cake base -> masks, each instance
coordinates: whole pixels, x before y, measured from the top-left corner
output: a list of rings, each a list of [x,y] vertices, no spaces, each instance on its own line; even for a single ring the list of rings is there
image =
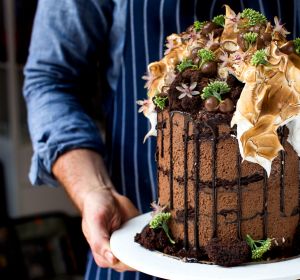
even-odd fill
[[[210,279],[210,280],[219,279],[230,280],[241,279],[241,274],[245,280],[266,280],[270,279],[285,280],[289,280],[300,279],[300,257],[296,257],[282,260],[275,260],[268,262],[253,263],[235,267],[227,268],[209,264],[199,263],[188,263],[173,257],[168,256],[156,251],[151,251],[144,248],[134,241],[134,236],[139,232],[148,224],[151,219],[151,213],[146,213],[130,220],[126,223],[118,230],[113,233],[111,239],[111,248],[114,255],[121,261],[127,265],[137,270],[160,278],[176,280],[177,279],[201,280]]]

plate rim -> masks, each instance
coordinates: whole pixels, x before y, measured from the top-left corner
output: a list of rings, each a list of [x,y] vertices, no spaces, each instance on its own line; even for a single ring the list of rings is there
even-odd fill
[[[141,272],[162,278],[176,280],[186,279],[193,280],[199,279],[204,280],[224,279],[229,280],[241,279],[241,273],[244,280],[269,280],[273,279],[280,280],[291,280],[300,279],[300,257],[295,257],[287,259],[265,263],[250,264],[228,268],[212,264],[196,263],[191,263],[185,262],[177,258],[172,257],[157,251],[151,251],[138,244],[134,241],[135,234],[140,232],[151,219],[151,212],[149,212],[135,217],[129,220],[113,233],[110,240],[111,249],[114,255],[121,261],[127,265]],[[189,278],[187,278],[186,272],[187,268],[189,272]],[[204,273],[206,274],[199,277],[199,273]],[[294,270],[297,266],[299,271]],[[290,271],[291,267],[294,271]],[[141,257],[143,260],[141,263]]]

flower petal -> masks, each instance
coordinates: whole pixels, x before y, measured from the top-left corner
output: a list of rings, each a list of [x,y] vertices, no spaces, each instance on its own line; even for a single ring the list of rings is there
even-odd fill
[[[185,93],[186,91],[187,90],[179,86],[177,86],[176,89],[181,92]]]
[[[179,95],[178,98],[179,99],[180,99],[184,98],[187,94],[188,93],[183,93]]]
[[[182,88],[187,89],[188,89],[188,87],[185,83],[181,83]]]
[[[193,91],[191,90],[195,89],[196,85],[197,87],[197,82],[194,82],[190,85],[189,90]]]

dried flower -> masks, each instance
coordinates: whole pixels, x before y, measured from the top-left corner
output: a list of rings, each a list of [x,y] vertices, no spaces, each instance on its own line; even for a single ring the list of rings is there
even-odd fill
[[[214,32],[212,32],[208,34],[208,38],[209,38],[206,44],[206,48],[209,49],[210,49],[210,47],[214,44],[215,44],[214,36]]]
[[[141,106],[138,111],[139,113],[144,112],[149,109],[149,107],[153,104],[151,100],[147,99],[148,100],[140,100],[136,101],[137,104]]]
[[[241,18],[241,14],[239,12],[237,15],[229,17],[226,17],[227,19],[233,23],[233,28],[234,30],[232,31],[237,32],[238,32],[238,24]]]
[[[181,99],[185,97],[186,96],[190,98],[191,98],[195,95],[199,95],[200,93],[199,91],[193,90],[196,88],[197,84],[197,82],[193,82],[189,87],[186,83],[181,83],[181,86],[177,86],[176,89],[181,92],[181,93],[178,98]]]
[[[221,55],[220,54],[219,58],[222,62],[222,65],[221,63],[220,68],[224,67],[231,63],[231,59],[228,53],[223,51]]]
[[[165,80],[165,85],[167,86],[171,85],[174,80],[176,77],[176,75],[173,70],[168,70],[170,71],[167,71],[165,75],[165,78],[164,82]]]
[[[289,32],[284,28],[284,24],[281,24],[281,23],[277,16],[276,17],[275,15],[274,20],[275,25],[273,31],[273,35],[276,31],[277,32],[283,36],[284,37],[285,37],[289,34],[291,33]]]
[[[154,81],[157,77],[156,77],[150,72],[149,71],[146,75],[142,76],[142,79],[148,81],[145,84],[144,88],[147,88],[149,90],[151,87]]]
[[[188,43],[191,44],[195,42],[196,41],[201,38],[201,34],[199,33],[194,29],[193,30],[183,35],[183,39],[186,40],[188,40]]]
[[[172,35],[168,37],[167,40],[166,46],[167,48],[164,53],[164,55],[167,55],[168,54],[181,43],[181,39],[177,37],[175,37]]]
[[[161,213],[163,213],[167,206],[165,205],[166,206],[162,206],[159,204],[159,200],[157,203],[155,201],[151,203],[151,206],[153,210],[152,213],[152,217],[153,217],[158,214]]]

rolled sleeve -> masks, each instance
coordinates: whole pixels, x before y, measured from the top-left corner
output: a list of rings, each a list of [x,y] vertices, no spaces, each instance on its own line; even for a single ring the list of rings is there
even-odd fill
[[[108,31],[109,21],[103,11],[109,11],[108,6],[103,9],[105,1],[79,0],[52,1],[40,0],[37,9],[28,59],[24,70],[25,78],[23,91],[28,113],[28,123],[34,151],[29,176],[32,185],[47,185],[58,186],[52,172],[52,167],[57,157],[66,151],[77,148],[90,148],[103,154],[105,149],[97,127],[94,122],[86,113],[79,101],[79,96],[86,94],[85,90],[89,90],[92,83],[96,83],[97,64],[101,61],[101,55],[105,55],[103,47]]]

